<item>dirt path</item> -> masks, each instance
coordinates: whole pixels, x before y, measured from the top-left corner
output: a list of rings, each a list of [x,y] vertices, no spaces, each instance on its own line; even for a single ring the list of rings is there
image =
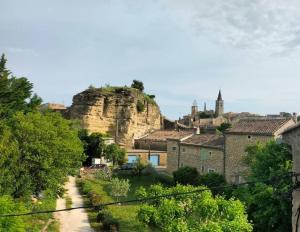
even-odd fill
[[[61,212],[56,212],[55,217],[59,220],[60,224],[60,232],[94,232],[89,223],[87,214],[84,209],[76,209],[76,210]],[[72,198],[72,207],[79,207],[83,205],[83,200],[76,186],[75,179],[74,177],[69,177],[69,181],[66,183],[65,187],[68,191],[68,195]],[[56,209],[62,209],[66,208],[65,200],[61,198],[59,200],[58,198],[56,205]]]

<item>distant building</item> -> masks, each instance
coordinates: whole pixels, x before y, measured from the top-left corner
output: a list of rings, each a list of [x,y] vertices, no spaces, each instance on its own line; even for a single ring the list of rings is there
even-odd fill
[[[293,158],[293,172],[296,173],[300,173],[300,125],[299,123],[289,128],[283,132],[283,141],[291,146]],[[291,231],[295,232],[296,230],[297,221],[298,209],[300,206],[300,187],[296,185],[296,189],[293,190],[293,199],[292,206],[293,204],[292,213],[292,220],[293,230]],[[300,223],[298,223],[298,226],[297,231],[300,231]],[[300,176],[298,176],[297,179],[300,180]],[[295,182],[295,177],[294,180]]]
[[[200,174],[205,174],[211,172],[216,172],[222,174],[224,173],[224,167],[223,163],[224,155],[224,138],[222,135],[210,134],[195,134],[187,138],[177,139],[168,139],[167,148],[168,146],[167,172],[171,173],[175,171],[180,167],[189,166],[197,168]]]
[[[225,160],[224,166],[225,176],[226,180],[231,183],[238,183],[243,182],[244,178],[247,174],[248,168],[244,163],[244,158],[246,154],[245,150],[249,145],[253,145],[258,142],[265,143],[273,139],[281,139],[281,133],[289,127],[294,125],[295,123],[293,119],[281,118],[257,118],[255,119],[243,119],[238,122],[231,127],[225,134]]]
[[[40,110],[51,110],[57,112],[59,112],[63,114],[65,112],[66,112],[67,109],[65,105],[57,103],[44,103],[46,104],[42,104],[40,107]]]

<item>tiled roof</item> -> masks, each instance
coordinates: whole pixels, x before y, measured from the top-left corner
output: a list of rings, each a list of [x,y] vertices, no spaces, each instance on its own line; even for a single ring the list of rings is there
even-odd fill
[[[290,121],[290,119],[282,118],[278,119],[278,118],[258,118],[254,119],[242,119],[231,127],[226,133],[231,134],[257,134],[272,135],[277,131],[285,124],[289,121]]]
[[[207,147],[223,148],[224,146],[224,137],[223,135],[211,134],[202,134],[198,135],[194,135],[191,137],[183,141],[182,144],[195,145]]]
[[[137,140],[144,140],[161,141],[165,141],[168,139],[180,139],[184,138],[193,134],[193,132],[189,131],[185,131],[167,130],[157,130],[159,131],[155,131]]]
[[[295,129],[299,129],[300,127],[300,123],[298,123],[286,129],[282,134],[288,133],[295,130]]]

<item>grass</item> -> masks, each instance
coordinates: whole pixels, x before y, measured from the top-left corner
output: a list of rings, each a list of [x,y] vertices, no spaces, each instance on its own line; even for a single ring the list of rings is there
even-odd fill
[[[71,208],[72,206],[72,198],[66,193],[64,197],[65,199],[66,208]]]
[[[24,217],[24,223],[26,227],[25,230],[27,232],[38,232],[42,230],[46,225],[49,220],[53,220],[48,227],[48,231],[54,232],[58,232],[59,231],[59,227],[58,222],[54,220],[53,215],[52,213],[49,213],[45,214],[38,214]],[[28,203],[27,206],[28,207],[30,211],[35,211],[54,210],[56,207],[56,198],[49,195],[45,193],[43,199],[33,204],[34,203]]]
[[[137,220],[137,213],[140,207],[140,204],[130,204],[126,205],[116,205],[108,206],[107,209],[112,215],[119,223],[121,232],[134,231],[147,232],[152,230]],[[83,178],[77,180],[83,194],[88,194],[92,192],[101,196],[101,200],[105,203],[115,201],[109,194],[109,181],[106,181],[93,178]],[[122,199],[125,200],[135,199],[135,193],[138,188],[142,186],[148,188],[150,185],[158,183],[157,179],[153,176],[136,176],[132,177],[118,177],[121,178],[126,178],[130,180],[131,185],[129,193],[127,197]],[[101,223],[98,223],[96,220],[98,212],[94,210],[88,210],[88,214],[91,225],[96,231],[100,231]],[[90,200],[86,195],[84,198],[86,204],[91,204]]]

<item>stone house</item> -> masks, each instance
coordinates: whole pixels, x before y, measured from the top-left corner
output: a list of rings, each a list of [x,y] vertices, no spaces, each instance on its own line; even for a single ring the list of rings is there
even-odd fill
[[[184,139],[189,137],[193,135],[195,133],[192,131],[187,131],[167,130],[157,130],[140,138],[135,140],[135,149],[156,150],[163,151],[167,151],[167,139]]]
[[[300,124],[296,124],[295,126],[291,127],[284,131],[282,135],[283,141],[291,146],[293,158],[293,172],[298,173],[300,173]],[[292,205],[293,203],[292,214],[292,218],[293,232],[297,231],[296,230],[297,211],[300,206],[300,187],[296,187],[298,188],[293,191],[293,200]],[[300,231],[300,222],[298,225],[298,231]],[[300,180],[300,175],[298,178],[299,182]]]
[[[190,137],[182,139],[168,139],[167,148],[168,155],[167,164],[167,172],[171,173],[175,171],[179,168],[185,166],[189,166],[197,168],[200,174],[205,174],[209,172],[216,172],[222,174],[224,173],[224,167],[223,163],[224,155],[224,138],[222,135],[210,134],[196,134]]]
[[[126,158],[128,163],[132,163],[136,162],[138,158],[139,158],[146,163],[151,163],[153,167],[158,168],[166,168],[167,162],[167,155],[166,151],[147,150],[141,149],[133,149],[131,150],[127,150],[126,153]]]
[[[225,147],[224,162],[225,171],[224,175],[228,183],[239,183],[244,181],[243,177],[247,175],[248,168],[244,163],[244,158],[246,154],[245,150],[249,145],[253,145],[259,142],[266,143],[271,140],[281,138],[281,133],[288,128],[296,124],[293,119],[281,118],[249,118],[247,119],[241,119],[238,123],[234,124],[232,128],[225,132]]]

